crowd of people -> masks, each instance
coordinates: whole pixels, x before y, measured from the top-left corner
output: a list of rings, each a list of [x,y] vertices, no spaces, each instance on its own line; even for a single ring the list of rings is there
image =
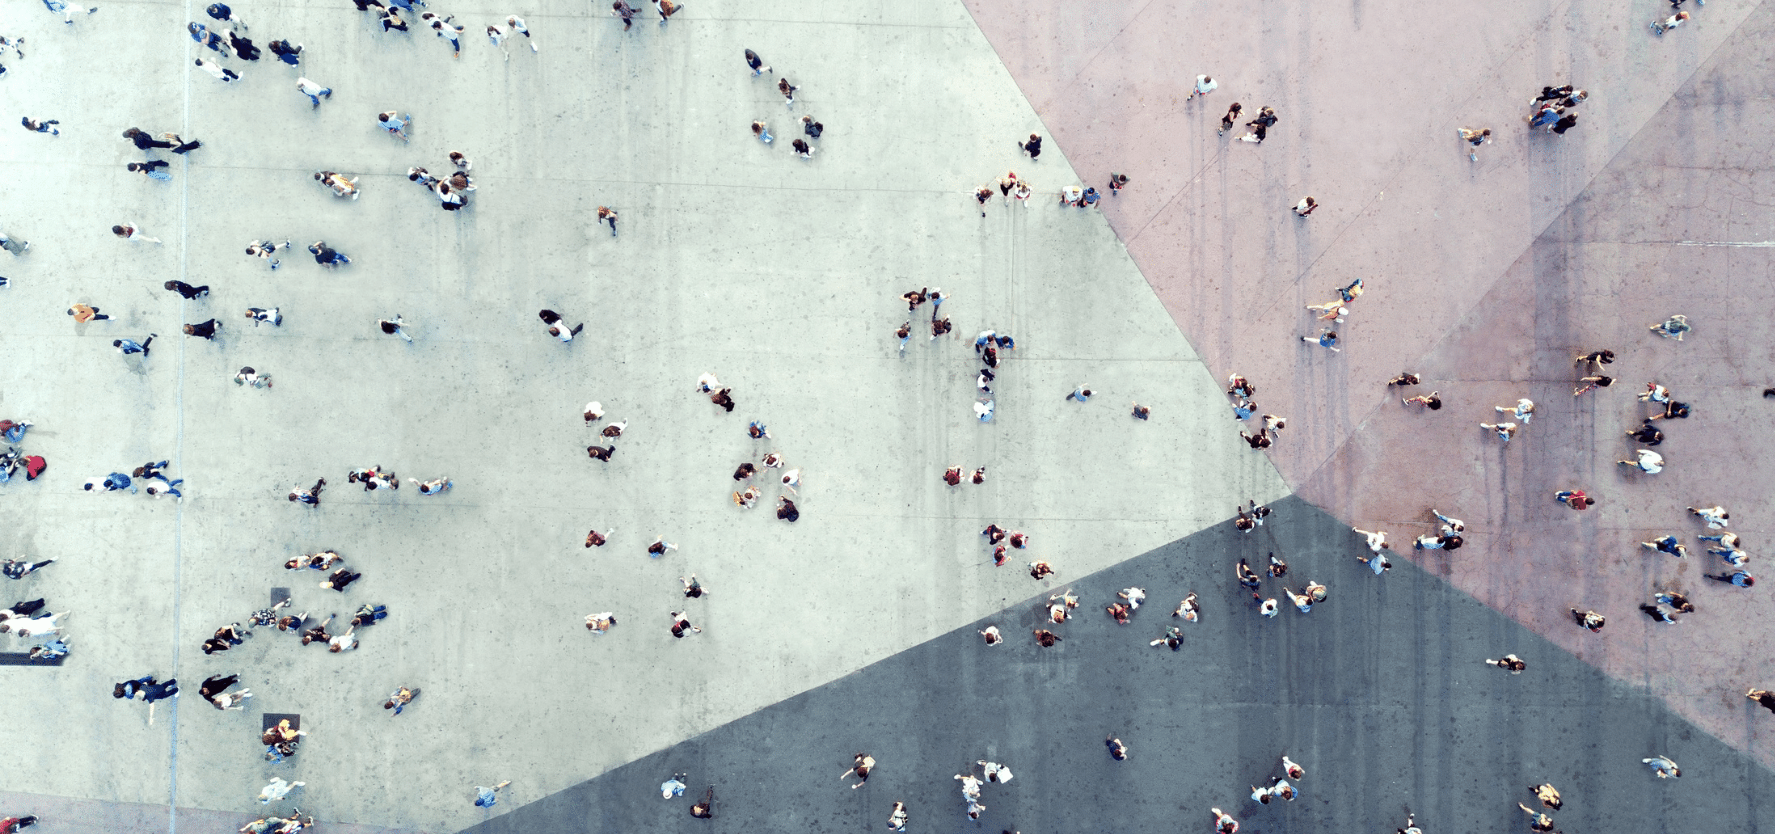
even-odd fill
[[[386,619],[388,606],[362,601],[340,631],[338,613],[312,617],[287,598],[216,629],[198,648],[206,656],[229,652],[264,628],[336,654],[358,649],[358,632]],[[802,468],[789,468],[762,419],[752,419],[744,430],[760,448],[732,471],[732,503],[752,509],[774,485],[777,519],[798,521]],[[1326,584],[1309,580],[1294,589],[1287,562],[1272,553],[1260,572],[1241,557],[1233,566],[1235,583],[1260,618],[1278,617],[1283,596],[1304,616],[1329,598]],[[215,54],[194,64],[225,83],[240,79],[239,68],[263,58],[244,20],[224,3],[205,8],[210,23],[189,22],[189,37]],[[27,640],[32,661],[57,662],[69,654],[64,618],[38,597],[0,609],[0,632]],[[1625,435],[1642,447],[1619,463],[1651,477],[1663,470],[1661,420],[1688,418],[1692,407],[1652,381],[1637,398],[1655,409]],[[1739,536],[1727,531],[1729,512],[1719,506],[1687,509],[1713,533],[1696,538],[1729,568],[1706,578],[1747,590],[1755,585]],[[82,489],[96,494],[125,491],[182,500],[181,480],[167,477],[165,460],[85,480]],[[1269,449],[1287,426],[1287,418],[1259,411],[1250,379],[1233,373],[1226,388],[1236,422],[1260,421],[1239,434],[1253,450]],[[994,382],[1017,343],[1011,336],[985,328],[973,340],[980,365],[974,415],[982,424],[995,419]],[[447,212],[467,208],[475,187],[467,154],[451,150],[443,178],[413,165],[406,177],[434,195]],[[1531,101],[1530,127],[1562,134],[1578,123],[1575,111],[1589,92],[1565,85],[1547,87]],[[1309,305],[1318,332],[1300,336],[1301,342],[1339,352],[1338,330],[1365,288],[1358,278],[1325,303]],[[0,420],[7,451],[0,458],[0,485],[21,469],[31,482],[45,474],[48,461],[21,448],[30,420]],[[364,575],[343,565],[340,553],[328,549],[285,561],[284,569],[322,571],[319,589],[343,594]],[[1008,766],[984,760],[957,776],[965,817],[980,820],[984,786],[1013,780]],[[1306,771],[1284,754],[1279,768],[1250,787],[1250,800],[1260,806],[1295,800]],[[1464,544],[1465,522],[1430,508],[1423,533],[1412,538],[1413,551],[1455,551]],[[1063,642],[1054,628],[1071,621],[1082,601],[1070,588],[1050,595],[1031,638],[1043,649]],[[115,683],[113,698],[147,703],[150,723],[156,702],[180,696],[177,680],[148,674]],[[603,405],[593,401],[584,408],[584,425],[600,438],[586,449],[589,459],[608,463],[630,422],[605,420]],[[233,673],[206,677],[198,694],[218,711],[242,711],[254,693]],[[1682,590],[1655,586],[1639,609],[1658,623],[1673,624],[1698,609]],[[307,731],[285,718],[258,735],[266,762],[290,763]],[[426,0],[352,0],[385,32],[410,30],[407,20]],[[1508,443],[1532,423],[1537,405],[1522,397],[1516,403],[1492,406],[1499,422],[1478,424]],[[1191,589],[1170,615],[1175,620],[1147,645],[1181,650],[1187,625],[1201,622],[1200,597]],[[946,297],[940,288],[923,287],[901,294],[911,314],[930,302],[929,341],[951,333],[955,325],[940,311]],[[1611,386],[1612,350],[1579,355],[1576,397]],[[995,187],[1005,207],[1035,194],[1027,178],[1011,170],[973,193],[984,218]],[[142,153],[190,154],[204,143],[130,127],[121,135]],[[1563,800],[1551,783],[1530,787],[1540,809],[1519,802],[1534,831],[1549,832]],[[1031,536],[993,524],[982,530],[993,566],[1007,565],[1010,549],[1028,550]],[[315,825],[298,807],[287,816],[267,815],[238,829],[249,834],[292,834]],[[1130,625],[1147,598],[1146,589],[1132,585],[1104,602],[1104,612],[1116,625]],[[533,53],[540,51],[525,20],[515,15],[485,26],[486,36],[510,60],[507,41],[521,35]],[[1378,576],[1390,569],[1388,532],[1354,529],[1367,543],[1368,554],[1356,557]],[[376,466],[349,470],[346,481],[370,492],[400,490],[401,478]],[[465,27],[428,10],[416,18],[460,55]],[[319,169],[311,177],[341,200],[359,199],[359,177]],[[812,160],[825,125],[805,114],[792,146],[799,159]],[[406,144],[416,121],[410,113],[387,109],[374,115],[378,128]],[[738,406],[730,389],[705,372],[694,387],[727,415]],[[585,327],[545,308],[539,314],[550,336],[568,345]],[[255,798],[264,806],[283,801],[307,783],[273,775]],[[254,239],[244,251],[278,270],[291,241]],[[1070,184],[1059,191],[1060,204],[1081,209],[1097,207],[1103,195],[1097,188]],[[985,484],[988,467],[954,464],[940,478],[948,487]],[[1234,528],[1246,534],[1265,524],[1272,511],[1254,500],[1236,510]],[[1262,106],[1239,141],[1260,145],[1278,120],[1275,110]],[[306,249],[324,269],[350,265],[351,258],[318,239]],[[267,43],[272,56],[289,67],[302,68],[303,45],[280,39]],[[1688,548],[1675,533],[1641,542],[1646,550],[1687,559]],[[172,178],[168,160],[152,158],[128,164],[127,171],[162,181]],[[300,74],[292,83],[316,110],[334,91]],[[398,716],[418,698],[419,688],[401,684],[381,704]],[[12,559],[0,573],[19,582],[55,562]],[[842,777],[862,788],[877,762],[860,751]],[[326,480],[318,477],[312,486],[290,489],[288,501],[318,508]],[[1653,333],[1680,341],[1692,328],[1681,314],[1649,327]],[[687,609],[668,613],[672,638],[702,633]],[[119,337],[111,343],[122,355],[148,358],[156,333],[140,341]],[[454,485],[448,476],[429,480],[407,479],[422,497],[443,495]],[[111,320],[98,307],[79,301],[67,311],[80,325]],[[604,611],[585,616],[585,628],[599,636],[618,624],[618,612]],[[234,377],[235,384],[270,390],[271,376],[244,365]],[[61,0],[43,1],[68,23],[97,11]],[[1459,128],[1471,158],[1492,136],[1490,128]],[[162,244],[132,221],[110,227],[117,238]],[[188,301],[205,298],[211,288],[168,280],[164,286]],[[1607,624],[1603,613],[1570,609],[1576,624],[1597,633]],[[694,573],[678,578],[685,600],[698,600],[710,593]],[[474,789],[474,806],[491,808],[509,781]],[[214,319],[181,326],[189,337],[214,339],[222,324]],[[282,325],[278,307],[250,307],[245,314],[255,324]],[[1554,496],[1576,511],[1594,505],[1597,499],[1575,488]],[[60,120],[24,116],[26,130],[58,137]],[[1232,813],[1211,807],[1217,834],[1236,834],[1240,825]],[[1016,144],[1032,166],[1042,155],[1043,138],[1034,133]],[[1680,768],[1664,756],[1643,759],[1658,777],[1680,777]],[[377,322],[382,333],[413,342],[399,314]],[[905,832],[910,815],[906,802],[895,800],[886,825]],[[1521,675],[1528,664],[1512,653],[1482,662]],[[1058,575],[1047,559],[1034,558],[1026,566],[1035,581]],[[612,13],[629,30],[637,13],[625,0],[615,0]],[[1439,391],[1401,401],[1436,411],[1444,406]],[[656,560],[678,549],[661,534],[644,551]],[[714,788],[689,810],[698,819],[714,816]],[[1129,747],[1113,734],[1104,741],[1113,761],[1128,760]],[[684,7],[669,0],[653,0],[662,26]],[[1187,99],[1213,94],[1219,83],[1198,75]],[[1064,399],[1083,406],[1098,392],[1081,382]],[[1244,108],[1234,101],[1221,119],[1221,133],[1237,125]],[[36,816],[0,819],[0,834],[32,825]],[[1752,688],[1746,696],[1775,712],[1775,692]],[[743,58],[755,78],[772,72],[749,48]],[[617,531],[591,529],[584,547],[603,547]],[[791,110],[798,87],[781,75],[776,87]],[[1127,174],[1111,173],[1105,189],[1112,197],[1130,184]],[[1660,36],[1689,18],[1681,11],[1651,27]],[[617,231],[617,211],[600,205],[595,222]],[[684,795],[683,773],[661,785],[667,799]],[[30,243],[0,234],[6,252],[22,257]],[[752,135],[769,146],[774,140],[765,119],[752,122]],[[23,38],[0,38],[0,50],[23,58]],[[979,631],[987,647],[1006,642],[997,624]],[[895,332],[902,354],[915,329],[910,317]],[[1309,217],[1320,205],[1309,195],[1292,208],[1298,217]],[[1417,386],[1420,378],[1408,371],[1386,383],[1391,387]],[[1132,416],[1147,421],[1152,409],[1134,402]],[[1399,834],[1422,834],[1411,815]]]

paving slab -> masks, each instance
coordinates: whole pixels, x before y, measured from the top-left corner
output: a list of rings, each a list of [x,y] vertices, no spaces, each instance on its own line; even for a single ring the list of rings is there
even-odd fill
[[[1078,180],[1061,152],[1029,165],[1014,142],[1041,124],[960,3],[852,3],[797,9],[691,7],[665,27],[644,19],[627,33],[599,7],[525,14],[542,50],[503,59],[472,30],[520,9],[472,3],[446,9],[471,29],[459,62],[430,34],[386,35],[348,6],[237,7],[257,38],[307,42],[302,69],[231,61],[244,79],[227,87],[195,71],[184,6],[120,4],[67,28],[46,12],[19,20],[33,51],[8,67],[9,110],[62,114],[62,138],[5,133],[0,159],[35,176],[0,183],[0,227],[34,243],[27,257],[7,262],[0,408],[36,423],[24,447],[51,460],[46,478],[4,487],[4,552],[59,561],[12,588],[70,610],[75,651],[63,667],[0,670],[12,700],[48,717],[19,727],[0,782],[29,796],[117,802],[117,819],[154,805],[244,822],[268,774],[306,781],[299,802],[326,822],[444,833],[481,820],[471,787],[511,778],[496,813],[571,786],[971,622],[1039,586],[1015,565],[995,570],[977,532],[991,522],[1028,531],[1065,581],[1222,521],[1238,501],[1286,493],[1274,466],[1221,432],[1215,384],[1101,215],[1052,205],[976,207],[971,190],[1015,167],[1048,193]],[[273,586],[316,619],[382,603],[392,613],[341,656],[268,631],[212,657],[195,650],[215,630],[264,605]],[[238,673],[255,694],[246,712],[214,713],[191,694],[155,712],[104,697],[113,682],[150,673],[196,688],[208,675]],[[775,449],[803,471],[796,525],[732,505],[733,467]],[[163,184],[125,176],[134,149],[116,136],[132,123],[205,141]],[[82,480],[168,457],[185,501],[83,493]],[[469,209],[450,215],[404,178],[410,165],[443,172],[450,149],[468,152],[478,187]],[[956,332],[896,351],[902,291],[940,285]],[[988,327],[1018,338],[994,386],[998,418],[976,422],[972,334]],[[291,762],[271,769],[255,743],[262,713],[299,713],[309,735]],[[299,250],[274,271],[241,251],[250,240],[327,241],[355,262],[326,272]],[[367,465],[456,484],[445,496],[358,491],[345,473]],[[628,425],[609,464],[588,460],[581,408],[591,399]],[[365,577],[338,595],[283,561],[329,547]],[[793,110],[740,60],[748,47],[802,87]],[[817,156],[804,164],[787,149],[803,112],[828,125]],[[549,339],[535,315],[546,307],[588,326],[571,347]],[[740,408],[726,415],[692,389],[707,370],[732,387]],[[318,168],[359,176],[361,199],[339,201],[310,178]],[[373,116],[390,107],[414,114],[410,145],[380,133]],[[938,479],[947,465],[987,466],[987,484],[948,489]],[[75,326],[62,313],[74,300],[99,304],[115,320]],[[317,110],[292,89],[298,71],[336,90]],[[146,360],[116,355],[109,340],[159,333]],[[165,246],[116,241],[107,227],[131,218]],[[703,635],[673,641],[667,614],[688,606]],[[224,327],[213,343],[179,336],[179,325],[216,317]],[[424,692],[399,718],[379,706],[401,684]],[[329,482],[316,509],[284,499],[321,476]],[[170,278],[213,288],[190,302],[159,287]],[[229,382],[246,364],[273,378],[268,391]],[[414,343],[379,333],[377,319],[401,313]],[[685,601],[677,578],[694,570],[712,594]],[[283,325],[252,327],[246,307],[279,307]],[[583,616],[617,611],[611,634],[586,633]],[[621,211],[618,237],[593,222],[599,204]],[[581,546],[591,527],[617,530],[602,550]],[[657,534],[679,546],[658,562],[644,552]],[[1102,392],[1086,405],[1064,399],[1082,381]],[[780,138],[765,146],[747,128],[762,117]],[[768,444],[744,435],[752,419],[769,424]],[[1155,410],[1147,423],[1128,414],[1136,398]],[[120,77],[117,96],[88,93]]]
[[[1765,304],[1775,221],[1760,194],[1769,175],[1769,49],[1775,6],[1695,7],[1693,26],[1656,38],[1643,28],[1664,6],[1575,3],[1498,7],[1452,26],[1445,9],[1385,3],[1217,14],[1197,4],[1150,2],[1109,39],[1069,44],[1089,65],[1044,60],[1043,21],[1077,12],[972,2],[971,9],[1073,163],[1097,176],[1126,170],[1135,183],[1104,211],[1217,378],[1237,370],[1255,381],[1262,410],[1291,417],[1288,432],[1269,453],[1300,494],[1351,523],[1414,535],[1429,531],[1431,506],[1469,520],[1467,549],[1422,559],[1457,585],[1611,673],[1665,696],[1674,709],[1770,765],[1770,746],[1741,693],[1758,682],[1760,650],[1719,652],[1720,644],[1763,646],[1769,638],[1749,619],[1759,594],[1730,595],[1700,577],[1721,564],[1650,561],[1635,543],[1665,531],[1694,533],[1682,507],[1701,502],[1755,508],[1769,490],[1765,478],[1721,473],[1756,471],[1770,355],[1760,319],[1736,314]],[[1629,395],[1656,379],[1708,412],[1669,428],[1667,472],[1651,480],[1624,474],[1615,461],[1632,454],[1622,434],[1646,413]],[[1524,131],[1525,102],[1541,86],[1569,81],[1592,90],[1576,128],[1562,137]],[[1336,355],[1298,340],[1319,330],[1303,309],[1358,277],[1367,280]],[[1277,107],[1282,120],[1261,147],[1216,135],[1217,116],[1231,100]],[[1573,402],[1572,354],[1612,347],[1625,385]],[[1683,588],[1707,600],[1702,614],[1659,632],[1636,608],[1658,587]],[[1541,404],[1533,427],[1507,448],[1477,426],[1523,395]],[[1434,415],[1406,408],[1382,382],[1403,370],[1417,371],[1450,405]],[[1681,311],[1713,332],[1680,345],[1650,336],[1645,326]],[[1608,610],[1618,632],[1599,642],[1569,623],[1570,605]],[[1606,497],[1598,512],[1576,518],[1549,496],[1576,485]],[[1457,126],[1492,127],[1498,136],[1470,163],[1452,136]],[[1196,72],[1215,74],[1222,86],[1203,101],[1182,100]],[[1324,206],[1304,221],[1285,210],[1306,193]],[[1761,525],[1753,510],[1738,510],[1751,543]],[[1179,49],[1175,32],[1196,35]]]

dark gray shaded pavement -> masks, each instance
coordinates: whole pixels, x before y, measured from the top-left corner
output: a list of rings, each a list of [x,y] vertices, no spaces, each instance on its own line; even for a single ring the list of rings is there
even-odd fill
[[[1278,503],[1270,524],[1247,536],[1221,524],[1073,583],[1083,603],[1056,648],[1040,649],[1030,637],[1050,588],[1029,601],[580,785],[489,819],[477,833],[831,831],[883,827],[896,800],[908,803],[912,830],[1207,832],[1211,805],[1240,817],[1243,831],[1392,831],[1411,809],[1426,832],[1521,831],[1528,823],[1514,803],[1531,799],[1526,786],[1550,780],[1566,797],[1555,822],[1567,832],[1755,831],[1767,816],[1759,797],[1775,784],[1767,770],[1679,718],[1656,697],[1614,680],[1401,558],[1388,575],[1376,577],[1354,558],[1366,552],[1359,538],[1330,516],[1294,498]],[[1256,563],[1272,550],[1289,562],[1292,588],[1314,579],[1329,586],[1329,599],[1305,615],[1287,606],[1275,620],[1263,620],[1233,579],[1232,565],[1241,554]],[[1002,762],[1017,774],[1011,783],[984,787],[985,815],[977,825],[967,821],[955,776],[980,759]],[[1277,774],[1285,752],[1308,770],[1296,802],[1260,807],[1248,799],[1249,787]],[[1203,615],[1177,653],[1146,644],[1177,621],[1168,614],[1190,589],[1200,593]],[[1101,608],[1130,584],[1150,594],[1130,626],[1117,626]],[[878,758],[876,774],[858,791],[838,779],[858,750]],[[715,785],[718,817],[703,822],[687,815],[692,797]],[[1663,753],[1683,767],[1682,779],[1657,780],[1640,759]],[[689,773],[687,798],[663,800],[657,786],[677,770]],[[1528,672],[1516,677],[1481,663],[1510,651],[1528,661]],[[1128,762],[1112,762],[1102,741],[1115,732],[1132,748]],[[974,632],[997,623],[1009,642],[988,648]],[[831,639],[850,639],[852,626],[838,626]],[[1279,594],[1278,580],[1265,578],[1265,595]]]

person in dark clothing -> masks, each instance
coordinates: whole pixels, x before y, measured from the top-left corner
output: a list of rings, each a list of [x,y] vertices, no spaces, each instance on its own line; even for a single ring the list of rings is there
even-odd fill
[[[1033,161],[1038,158],[1041,152],[1042,140],[1040,136],[1032,133],[1027,141],[1019,144],[1021,148]]]
[[[9,579],[18,580],[54,562],[54,558],[37,562],[33,562],[14,560],[6,560],[0,567],[0,574]]]
[[[184,326],[183,331],[186,335],[199,337],[212,341],[220,324],[213,318],[195,325],[189,324]]]
[[[786,497],[780,497],[781,504],[777,510],[777,518],[793,523],[799,519],[800,514],[794,502]]]
[[[238,680],[238,675],[230,675],[226,677],[213,676],[205,680],[200,689],[200,695],[206,700],[210,699],[236,684]]]
[[[254,45],[250,39],[242,38],[229,31],[229,43],[239,57],[244,60],[253,61],[259,60],[262,54],[260,49]]]
[[[1550,129],[1553,133],[1562,135],[1568,130],[1576,124],[1578,120],[1576,114],[1568,113],[1560,118]]]
[[[346,256],[327,246],[324,241],[317,241],[307,249],[313,254],[317,264],[328,267],[333,267],[350,264],[351,260]]]
[[[248,25],[241,19],[233,15],[230,7],[222,3],[213,3],[206,8],[206,14],[215,20],[229,22],[243,30],[248,29]]]
[[[1752,689],[1747,692],[1747,697],[1758,702],[1758,704],[1768,709],[1772,712],[1775,712],[1775,692],[1768,690]]]
[[[302,46],[298,44],[293,45],[284,40],[273,40],[268,44],[268,48],[283,62],[292,66],[299,65]]]
[[[349,584],[361,578],[362,574],[350,571],[344,567],[329,576],[328,580],[320,584],[320,587],[342,592],[346,589]]]
[[[194,299],[209,293],[209,286],[194,287],[182,281],[172,280],[164,284],[165,289],[176,292],[186,299]]]
[[[153,675],[139,679],[114,685],[113,698],[133,698],[139,693],[145,702],[151,704],[155,701],[176,696],[179,692],[176,679],[170,679],[163,683],[157,682]]]
[[[122,133],[123,138],[130,140],[138,150],[165,149],[170,149],[174,147],[174,143],[155,139],[150,135],[136,127],[131,127]]]
[[[28,618],[44,608],[46,603],[43,597],[35,600],[15,602],[1,613],[7,615],[1,619]]]
[[[820,139],[823,132],[823,124],[815,120],[810,116],[804,116],[801,120],[804,126],[804,132],[808,137],[816,140]]]
[[[1652,446],[1660,445],[1664,437],[1663,433],[1656,428],[1650,420],[1645,420],[1641,428],[1635,431],[1625,432],[1626,435],[1645,445]]]

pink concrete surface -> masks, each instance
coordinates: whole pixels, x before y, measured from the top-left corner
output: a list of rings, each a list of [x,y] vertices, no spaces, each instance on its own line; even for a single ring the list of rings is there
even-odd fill
[[[1745,687],[1775,684],[1764,672],[1771,631],[1755,619],[1771,590],[1734,590],[1699,578],[1724,566],[1695,543],[1686,505],[1725,504],[1756,555],[1768,546],[1774,402],[1759,396],[1775,379],[1767,311],[1775,300],[1775,172],[1768,137],[1775,115],[1775,5],[1714,3],[1691,10],[1692,25],[1656,38],[1644,28],[1667,4],[1580,2],[1449,7],[1394,1],[1236,7],[1160,0],[1126,6],[968,1],[975,17],[1081,177],[1100,184],[1113,169],[1134,179],[1103,211],[1192,344],[1220,376],[1237,371],[1253,379],[1262,410],[1291,418],[1270,455],[1301,495],[1361,527],[1390,529],[1401,542],[1428,530],[1430,506],[1466,519],[1471,530],[1464,550],[1421,558],[1461,588],[1621,679],[1644,683],[1697,725],[1775,766],[1775,721],[1741,696]],[[1667,428],[1665,473],[1648,477],[1615,465],[1633,449],[1620,432],[1638,425],[1635,391],[1653,379],[1673,387],[1698,413]],[[1592,90],[1577,127],[1562,137],[1525,130],[1526,103],[1543,85],[1571,82]],[[1367,280],[1337,355],[1298,340],[1317,329],[1301,305],[1325,301],[1356,276]],[[1232,100],[1276,109],[1281,120],[1260,147],[1216,135],[1219,115]],[[1617,351],[1617,386],[1573,400],[1571,353],[1607,347]],[[1635,608],[1657,586],[1684,589],[1702,609],[1676,626],[1655,626]],[[1541,403],[1536,420],[1508,447],[1476,426],[1522,395]],[[1383,381],[1409,368],[1449,402],[1438,414],[1404,409]],[[1636,541],[1680,532],[1694,552],[1686,563],[1638,549]],[[1682,343],[1651,336],[1645,326],[1681,311],[1699,330]],[[1457,126],[1491,127],[1496,135],[1471,164],[1454,133]],[[1605,503],[1579,515],[1552,501],[1552,491],[1584,487]],[[1594,607],[1611,617],[1602,635],[1577,629],[1566,610]],[[1214,74],[1222,87],[1204,100],[1182,101],[1196,72]],[[1287,208],[1308,193],[1324,206],[1305,220]]]

